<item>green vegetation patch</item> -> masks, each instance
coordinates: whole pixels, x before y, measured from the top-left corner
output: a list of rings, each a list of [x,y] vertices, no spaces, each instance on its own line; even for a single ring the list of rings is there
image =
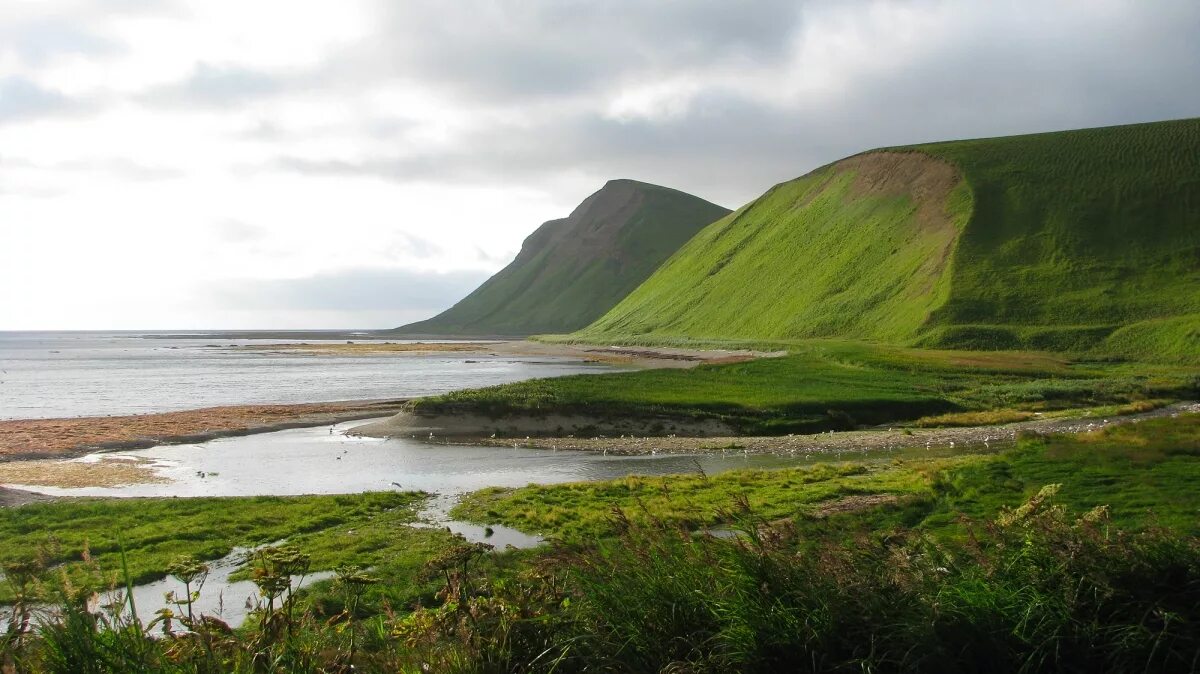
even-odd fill
[[[614,533],[618,520],[614,518],[614,509],[620,509],[629,520],[644,523],[652,521],[692,529],[730,522],[739,500],[767,519],[792,516],[812,505],[849,496],[885,493],[905,496],[928,491],[929,480],[920,472],[931,467],[901,468],[851,463],[832,463],[803,468],[772,470],[732,471],[712,476],[684,475],[657,477],[632,476],[612,481],[523,487],[518,489],[490,488],[465,496],[453,512],[456,517],[482,522],[498,523],[576,543]]]
[[[1191,535],[1200,535],[1200,493],[1195,488],[1200,482],[1200,415],[1192,414],[1111,427],[1091,434],[1024,438],[1017,447],[985,462],[963,466],[944,474],[937,485],[943,501],[924,525],[934,527],[949,524],[960,514],[984,519],[1001,508],[1016,506],[1045,484],[1062,484],[1056,500],[1079,512],[1099,506],[1109,506],[1114,521],[1126,527],[1160,526]]]
[[[165,577],[171,562],[184,555],[208,561],[226,556],[236,547],[250,547],[287,539],[311,557],[313,571],[331,569],[344,564],[367,566],[418,566],[450,539],[444,531],[409,527],[425,494],[381,492],[352,495],[290,497],[104,499],[65,500],[0,509],[0,565],[21,562],[40,555],[45,565],[62,565],[69,572],[82,568],[85,553],[109,578],[116,579],[120,570],[120,546],[124,544],[131,583],[140,584]],[[0,584],[0,600],[7,599],[8,587]]]

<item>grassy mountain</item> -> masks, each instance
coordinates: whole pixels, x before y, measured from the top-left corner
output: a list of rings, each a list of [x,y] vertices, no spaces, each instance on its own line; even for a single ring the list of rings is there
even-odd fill
[[[526,335],[542,332],[568,332],[586,326],[624,298],[699,230],[730,212],[726,209],[676,190],[630,180],[613,180],[586,199],[567,218],[546,222],[525,240],[516,259],[453,307],[435,317],[397,329],[406,334],[459,335]]]
[[[839,337],[938,347],[1021,348],[1099,352],[1133,357],[1200,362],[1200,118],[1178,121],[881,149],[847,158],[775,187],[746,206],[704,229],[622,302],[576,336],[604,340],[749,340]]]

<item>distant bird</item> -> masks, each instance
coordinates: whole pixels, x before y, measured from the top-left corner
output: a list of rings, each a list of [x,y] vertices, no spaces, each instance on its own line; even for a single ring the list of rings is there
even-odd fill
[[[398,488],[402,488],[402,486],[397,482],[394,481],[390,483],[390,484]]]

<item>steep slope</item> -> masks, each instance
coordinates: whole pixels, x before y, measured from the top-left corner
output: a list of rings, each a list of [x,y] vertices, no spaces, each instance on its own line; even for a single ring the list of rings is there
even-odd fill
[[[934,346],[1084,350],[1169,360],[1200,360],[1200,119],[884,149],[848,158],[776,187],[745,207],[706,228],[615,308],[577,335],[589,339],[774,339],[842,337]]]
[[[459,335],[523,335],[577,330],[599,317],[645,280],[659,265],[702,228],[729,213],[727,209],[676,190],[630,180],[613,180],[586,199],[567,218],[546,222],[525,240],[515,260],[454,306],[436,317],[396,329],[398,334]]]

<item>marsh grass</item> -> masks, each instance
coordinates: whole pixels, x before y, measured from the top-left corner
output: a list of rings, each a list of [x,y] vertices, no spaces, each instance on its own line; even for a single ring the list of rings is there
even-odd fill
[[[173,562],[183,555],[209,561],[227,556],[235,547],[252,547],[287,539],[303,547],[313,560],[314,570],[332,570],[343,564],[413,566],[445,544],[449,537],[442,531],[409,527],[426,495],[414,493],[379,492],[329,496],[217,498],[77,499],[31,504],[18,508],[0,508],[0,565],[25,561],[37,550],[49,565],[61,565],[68,575],[81,568],[83,550],[114,579],[121,568],[118,531],[123,538],[131,581],[136,585],[166,577]],[[10,590],[0,583],[0,602],[11,600]],[[249,578],[249,567],[234,578]]]

